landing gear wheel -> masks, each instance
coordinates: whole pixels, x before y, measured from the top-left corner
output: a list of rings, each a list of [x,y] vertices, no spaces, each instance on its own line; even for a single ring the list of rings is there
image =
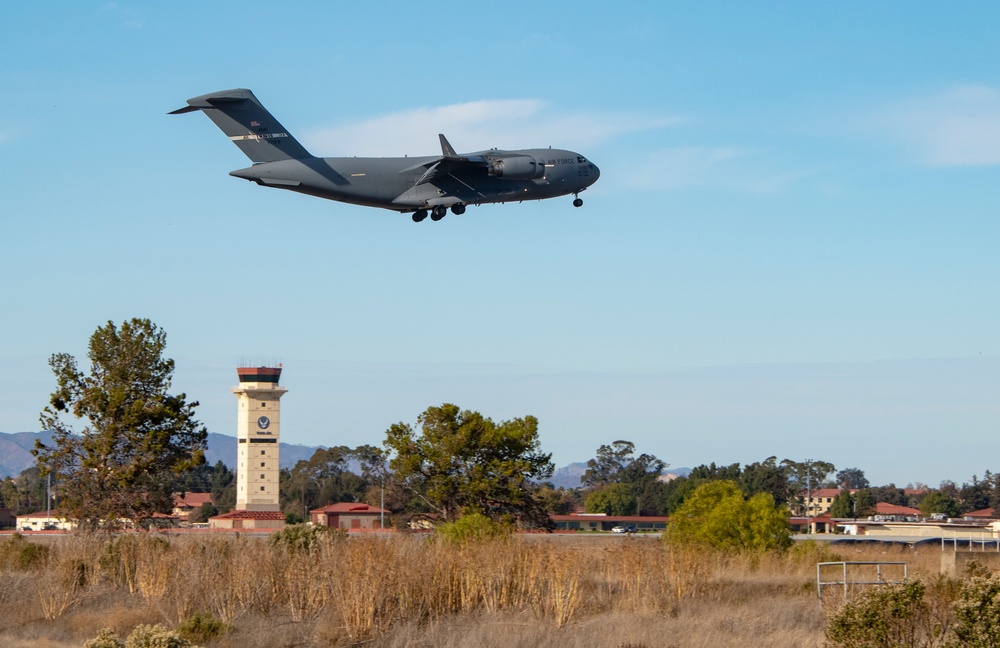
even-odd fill
[[[421,209],[414,212],[412,216],[413,222],[418,223],[424,220],[428,215],[427,210]]]
[[[447,212],[447,207],[439,205],[434,207],[432,211],[430,216],[432,221],[439,221],[444,218]]]
[[[459,204],[454,204],[451,208],[453,214],[457,215],[461,215],[465,213],[466,209],[465,205]]]
[[[579,198],[576,198],[573,202],[573,206],[578,208],[582,206],[583,204],[583,200]]]

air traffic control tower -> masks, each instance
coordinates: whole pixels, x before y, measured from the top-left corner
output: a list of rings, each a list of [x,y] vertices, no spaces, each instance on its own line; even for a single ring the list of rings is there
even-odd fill
[[[280,398],[288,391],[278,384],[282,369],[275,367],[238,367],[239,385],[231,389],[238,399],[237,501],[236,511],[280,512],[279,490]]]

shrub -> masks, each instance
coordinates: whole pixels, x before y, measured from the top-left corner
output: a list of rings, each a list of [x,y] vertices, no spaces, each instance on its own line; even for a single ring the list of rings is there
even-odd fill
[[[346,536],[346,532],[339,529],[332,529],[328,527],[305,524],[297,524],[286,527],[271,534],[269,542],[272,547],[281,547],[291,551],[306,553],[310,553],[316,549],[322,541],[335,539]]]
[[[847,602],[830,618],[827,629],[827,636],[832,647],[855,648],[929,648],[944,645],[945,635],[944,625],[934,619],[925,597],[925,586],[920,580],[907,583],[880,586],[866,591],[852,601]]]
[[[84,648],[124,648],[125,644],[117,638],[114,631],[110,628],[105,628],[100,631],[96,637],[85,642]]]
[[[191,648],[191,643],[161,625],[139,625],[130,633],[125,642],[124,648]]]
[[[195,613],[194,615],[180,623],[177,628],[177,632],[182,638],[194,642],[205,642],[225,634],[231,631],[232,627],[208,613],[204,614],[200,613]]]
[[[26,571],[41,565],[45,562],[49,554],[48,547],[29,542],[20,533],[14,533],[10,538],[0,544],[0,572],[10,569]]]
[[[495,521],[479,512],[466,513],[455,521],[439,525],[436,530],[439,536],[446,541],[454,543],[479,542],[499,538],[509,537],[513,532],[513,526],[508,523]]]
[[[975,575],[963,582],[954,606],[956,617],[956,625],[954,629],[958,642],[949,645],[975,648],[1000,646],[1000,574]]]

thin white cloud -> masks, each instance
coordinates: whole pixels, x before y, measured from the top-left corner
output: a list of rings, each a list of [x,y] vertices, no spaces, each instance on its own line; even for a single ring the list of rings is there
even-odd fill
[[[109,2],[102,6],[103,11],[113,15],[121,21],[121,26],[130,29],[141,29],[145,24],[144,20],[136,10],[129,8],[123,8],[116,2]]]
[[[935,95],[913,99],[891,107],[880,122],[915,151],[920,162],[930,166],[990,166],[1000,164],[1000,89],[981,85],[969,85],[955,87]]]
[[[552,146],[558,148],[583,149],[625,133],[655,129],[678,122],[678,118],[649,116],[629,113],[606,113],[565,111],[538,99],[508,99],[504,100],[483,100],[437,107],[420,108],[397,112],[356,123],[331,126],[304,132],[302,142],[317,155],[361,155],[365,156],[434,155],[440,151],[436,134],[443,133],[460,153],[497,147],[508,149]]]
[[[18,134],[13,130],[4,130],[0,132],[0,147],[15,139]]]
[[[643,164],[630,164],[627,173],[627,182],[630,186],[641,189],[669,190],[710,188],[746,193],[771,194],[781,190],[789,184],[810,174],[805,172],[772,172],[767,170],[761,161],[761,155],[756,151],[731,147],[686,146],[665,148],[649,154]]]

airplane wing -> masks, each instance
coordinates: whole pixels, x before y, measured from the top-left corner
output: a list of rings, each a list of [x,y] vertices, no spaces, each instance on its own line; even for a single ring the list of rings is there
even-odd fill
[[[484,156],[459,156],[443,134],[439,134],[442,151],[442,156],[427,165],[427,171],[417,180],[416,185],[424,184],[430,182],[436,178],[447,175],[462,168],[475,167],[487,167],[489,163]]]

